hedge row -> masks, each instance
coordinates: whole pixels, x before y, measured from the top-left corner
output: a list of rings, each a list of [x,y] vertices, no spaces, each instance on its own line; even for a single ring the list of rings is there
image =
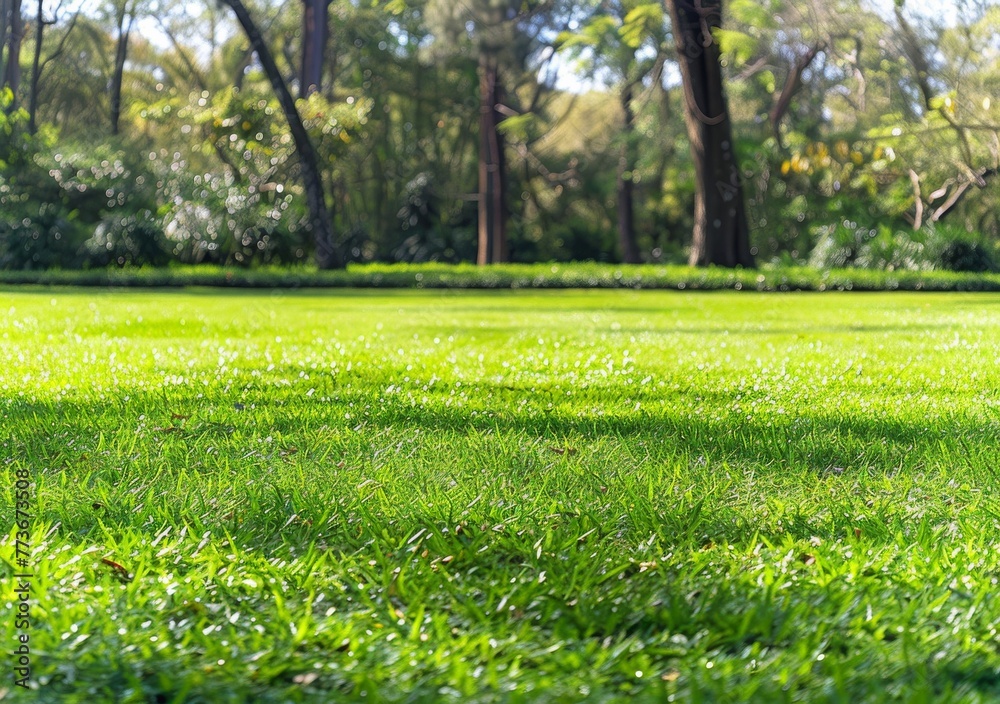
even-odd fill
[[[960,273],[941,271],[878,271],[858,269],[817,270],[808,268],[704,269],[678,266],[575,263],[571,264],[517,264],[489,266],[428,264],[375,264],[353,265],[342,271],[322,271],[302,267],[248,269],[201,266],[154,268],[95,269],[83,271],[50,270],[42,271],[0,271],[0,284],[23,284],[122,287],[172,287],[199,286],[230,288],[388,288],[523,289],[606,288],[701,290],[798,291],[878,291],[903,290],[954,291],[1000,291],[1000,275]]]

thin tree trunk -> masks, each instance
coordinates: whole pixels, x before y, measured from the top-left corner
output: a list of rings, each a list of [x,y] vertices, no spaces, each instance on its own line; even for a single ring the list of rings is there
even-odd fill
[[[234,78],[233,86],[238,91],[242,90],[246,76],[246,70],[252,65],[253,49],[252,47],[246,51],[238,65]]]
[[[299,81],[299,96],[304,98],[322,89],[322,73],[329,31],[328,9],[330,0],[303,0],[303,22],[301,67]]]
[[[29,98],[29,132],[34,135],[37,130],[37,117],[38,97],[40,81],[41,59],[45,25],[48,24],[44,21],[43,8],[44,0],[37,1],[36,33]]]
[[[134,14],[130,13],[127,6],[123,6],[117,20],[117,29],[118,33],[113,76],[112,75],[110,113],[111,131],[112,135],[118,135],[120,131],[120,124],[123,76],[127,54],[129,37],[134,19]],[[126,16],[128,17],[128,25],[125,24]]]
[[[632,264],[642,262],[638,249],[634,224],[634,182],[631,171],[635,168],[634,147],[634,115],[632,107],[633,93],[633,83],[628,81],[621,91],[620,98],[623,117],[623,143],[619,160],[617,175],[617,217],[619,241],[624,262]]]
[[[233,11],[258,57],[275,93],[289,126],[300,160],[300,166],[315,244],[317,266],[322,269],[342,268],[345,264],[342,255],[333,245],[330,213],[325,199],[318,156],[295,105],[294,100],[269,49],[252,18],[241,0],[223,0]]]
[[[666,0],[671,14],[685,100],[685,118],[695,170],[695,200],[693,237],[689,263],[693,266],[711,265],[753,267],[755,262],[749,246],[749,233],[739,172],[735,159],[731,127],[724,92],[719,49],[711,30],[721,26],[721,0],[703,0],[697,6],[689,0]]]
[[[24,29],[22,13],[22,0],[11,0],[9,8],[10,18],[7,40],[8,52],[3,81],[3,85],[9,88],[13,94],[13,100],[10,106],[11,111],[18,107],[18,97],[21,73],[20,68],[20,58]]]
[[[818,43],[813,46],[802,56],[798,57],[790,69],[783,88],[777,95],[769,115],[773,134],[779,147],[783,147],[780,129],[781,122],[791,106],[791,102],[802,86],[802,75],[819,53],[826,45],[822,43]]]
[[[477,261],[479,265],[508,261],[508,249],[506,239],[506,165],[504,155],[504,138],[497,128],[502,117],[497,108],[502,98],[497,58],[485,52],[480,56],[480,138],[479,163],[478,249]]]
[[[48,64],[56,60],[63,54],[66,44],[72,33],[80,16],[80,8],[76,11],[62,35],[56,47],[45,60],[41,62],[44,26],[58,23],[58,17],[48,21],[44,21],[42,13],[44,0],[38,0],[37,34],[29,99],[29,129],[32,134],[36,133],[37,127],[37,110],[40,97],[41,83],[40,78]]]
[[[919,175],[913,169],[909,169],[909,174],[914,191],[915,209],[913,220],[913,227],[914,231],[919,231],[922,225],[923,212],[924,208],[919,181]]]
[[[6,85],[5,80],[6,75],[4,57],[4,48],[6,47],[10,23],[11,8],[11,4],[10,0],[0,0],[0,90]]]

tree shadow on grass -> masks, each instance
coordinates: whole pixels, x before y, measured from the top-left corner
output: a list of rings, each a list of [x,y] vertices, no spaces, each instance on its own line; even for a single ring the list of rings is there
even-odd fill
[[[654,458],[683,456],[719,464],[753,465],[757,470],[785,471],[790,464],[816,471],[850,468],[888,471],[912,466],[929,457],[945,455],[960,462],[976,455],[976,448],[988,453],[1000,429],[999,419],[952,415],[903,419],[898,408],[877,415],[860,411],[843,413],[831,408],[779,415],[762,412],[751,420],[721,404],[733,403],[727,394],[698,391],[700,403],[686,396],[674,407],[631,412],[592,410],[599,405],[599,392],[586,400],[590,410],[573,413],[564,406],[545,407],[546,394],[480,381],[472,400],[462,407],[443,395],[428,394],[425,402],[418,405],[397,394],[376,396],[364,391],[338,390],[332,401],[301,397],[268,400],[266,392],[255,402],[212,404],[196,393],[172,397],[168,403],[161,395],[130,390],[127,398],[104,402],[69,400],[46,402],[12,399],[1,407],[0,424],[11,439],[11,459],[56,460],[63,454],[92,452],[103,438],[125,437],[140,442],[169,437],[222,443],[277,433],[307,445],[319,429],[384,438],[387,432],[417,430],[434,436],[523,437],[553,441],[595,442],[612,439],[623,445],[642,448],[640,454]],[[716,418],[700,415],[699,408],[714,408]],[[891,466],[869,467],[875,460],[891,460]],[[533,403],[513,402],[528,397]]]

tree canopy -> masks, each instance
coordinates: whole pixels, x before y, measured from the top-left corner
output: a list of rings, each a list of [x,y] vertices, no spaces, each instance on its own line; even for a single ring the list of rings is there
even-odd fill
[[[887,8],[861,0],[698,1],[576,0],[441,2],[434,0],[100,0],[0,0],[0,268],[29,268],[212,262],[243,266],[314,261],[324,268],[356,261],[685,261],[732,266],[772,262],[893,268],[994,269],[1000,230],[996,173],[1000,165],[1000,9],[988,2],[963,1],[947,21],[930,18],[909,1]]]

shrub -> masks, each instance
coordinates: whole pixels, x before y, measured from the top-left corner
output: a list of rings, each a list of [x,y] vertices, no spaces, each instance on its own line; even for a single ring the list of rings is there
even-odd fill
[[[125,265],[147,265],[161,266],[166,264],[169,258],[165,249],[165,238],[161,222],[146,210],[136,215],[121,216],[117,215],[107,217],[97,226],[92,237],[83,244],[88,264],[94,266],[106,266],[110,264]]]
[[[300,201],[282,187],[272,184],[265,190],[258,186],[252,188],[225,174],[190,174],[184,161],[160,166],[161,197],[167,204],[164,208],[164,228],[166,248],[172,258],[184,263],[214,263],[247,266],[276,263],[294,263],[306,259],[311,251],[308,239],[307,217]]]
[[[977,273],[997,271],[999,265],[995,243],[988,241],[979,233],[971,233],[964,228],[935,222],[929,229],[929,244],[938,268],[952,271]]]
[[[984,243],[956,240],[946,244],[939,255],[942,268],[958,272],[988,272],[997,270],[997,264],[993,253]]]
[[[884,225],[868,228],[846,219],[839,223],[817,228],[819,236],[810,255],[809,264],[814,267],[824,269],[852,267],[893,271],[898,270],[926,270],[935,268],[933,258],[925,245],[926,232],[909,233]]]
[[[16,201],[13,208],[8,200],[4,219],[0,219],[0,269],[41,269],[73,267],[77,263],[80,240],[80,229],[59,202],[42,203],[25,199]]]

